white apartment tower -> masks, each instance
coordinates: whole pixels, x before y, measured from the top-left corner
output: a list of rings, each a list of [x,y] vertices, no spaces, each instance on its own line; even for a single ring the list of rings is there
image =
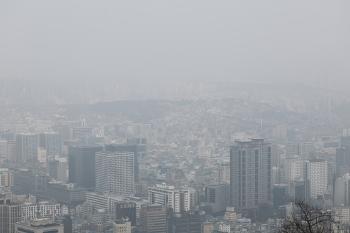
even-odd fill
[[[316,160],[311,160],[306,162],[306,177],[308,182],[310,195],[311,198],[315,199],[319,196],[320,196],[324,195],[327,190],[328,182],[328,166],[327,161],[318,159],[314,159]]]
[[[117,195],[134,195],[134,178],[135,174],[134,167],[134,154],[129,152],[108,152],[105,151],[96,153],[96,192],[119,194]]]

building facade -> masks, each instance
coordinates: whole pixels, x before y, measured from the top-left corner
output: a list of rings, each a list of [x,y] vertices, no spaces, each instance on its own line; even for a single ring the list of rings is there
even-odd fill
[[[135,187],[134,168],[134,154],[127,152],[98,152],[96,155],[96,191],[104,193],[112,193],[122,195],[133,195],[135,191]]]
[[[272,173],[271,162],[271,144],[266,142],[262,139],[253,139],[246,141],[236,141],[230,150],[231,181],[231,205],[235,207],[239,210],[246,210],[255,209],[262,204],[271,204],[272,181],[271,177]]]

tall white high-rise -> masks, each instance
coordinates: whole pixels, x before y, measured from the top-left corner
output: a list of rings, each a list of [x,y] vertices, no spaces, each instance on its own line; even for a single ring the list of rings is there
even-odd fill
[[[318,159],[314,159],[316,160],[311,160],[306,162],[306,176],[309,187],[310,197],[314,199],[325,194],[327,190],[328,184],[328,166],[327,161]]]
[[[119,194],[120,195],[134,195],[134,178],[135,174],[134,167],[134,154],[129,152],[108,152],[104,151],[96,153],[96,191],[98,192]]]
[[[169,186],[163,183],[164,184],[159,184],[148,189],[148,196],[150,204],[159,204],[173,209],[174,212],[177,213],[185,212],[190,210],[194,207],[196,198],[195,197],[195,190],[191,188],[185,188],[177,189],[173,186]]]
[[[304,179],[305,161],[304,159],[297,155],[295,155],[291,157],[287,157],[284,162],[285,173],[285,177],[286,181],[288,184],[293,182],[296,181],[302,180]]]
[[[16,137],[17,160],[17,162],[28,163],[26,162],[33,163],[34,163],[38,161],[38,157],[39,139],[38,135],[29,133],[25,133],[21,134],[17,134]]]

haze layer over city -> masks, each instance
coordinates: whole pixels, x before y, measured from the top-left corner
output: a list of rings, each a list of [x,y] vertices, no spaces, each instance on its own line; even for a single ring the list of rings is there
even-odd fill
[[[275,233],[350,232],[350,226],[350,69],[350,2],[343,0],[279,1],[275,0],[231,1],[185,0],[169,1],[152,0],[146,1],[86,1],[2,0],[0,7],[0,233],[44,232],[71,233]]]

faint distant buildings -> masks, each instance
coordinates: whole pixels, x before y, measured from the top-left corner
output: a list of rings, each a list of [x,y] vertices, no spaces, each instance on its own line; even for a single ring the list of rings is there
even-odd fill
[[[135,191],[135,187],[134,168],[134,153],[122,152],[108,152],[105,151],[96,153],[96,191],[101,192],[111,193],[123,195],[133,195]]]
[[[150,204],[159,204],[171,208],[174,213],[180,213],[190,211],[194,207],[196,200],[195,194],[195,190],[191,188],[187,188],[177,189],[173,186],[169,186],[165,184],[159,184],[148,189],[148,197]]]
[[[96,153],[104,148],[100,146],[70,146],[68,154],[69,176],[69,182],[74,183],[81,187],[86,188],[90,190],[95,190],[95,183],[96,177],[95,172],[95,168],[96,160],[95,162]]]
[[[288,143],[286,147],[286,156],[289,157],[297,155],[301,156],[304,159],[308,159],[308,158],[311,154],[314,148],[312,143],[310,142],[305,142],[301,143]]]
[[[345,174],[350,172],[350,136],[343,136],[341,139],[340,146],[341,147],[337,148],[336,155],[336,172],[337,176],[341,176]]]
[[[271,195],[272,189],[272,183],[271,151],[271,144],[266,142],[262,139],[252,139],[248,141],[236,141],[234,145],[231,148],[230,152],[231,174],[231,204],[239,210],[252,210],[258,208],[259,205],[264,204],[271,204],[272,199]]]
[[[168,231],[167,207],[160,205],[146,205],[141,208],[140,213],[140,232],[143,233],[167,233]]]
[[[306,166],[306,176],[309,187],[310,197],[314,199],[316,199],[320,196],[322,196],[326,193],[328,185],[328,166],[327,161],[318,159],[313,160],[307,161]]]
[[[229,184],[230,182],[230,164],[229,162],[225,162],[218,165],[218,181],[220,184],[224,183]]]
[[[341,177],[339,177],[335,180],[334,189],[334,205],[337,206],[350,206],[350,175],[348,172]]]
[[[1,140],[0,138],[0,164],[4,161],[8,159],[8,147],[7,140]]]
[[[23,133],[21,134],[17,134],[16,137],[16,147],[17,157],[16,161],[22,163],[30,163],[32,164],[37,162],[38,160],[38,156],[39,140],[38,135],[34,134],[27,133]]]
[[[68,181],[68,163],[67,158],[61,157],[53,157],[55,158],[51,158],[48,162],[48,170],[50,177],[51,177],[59,181],[66,182]]]
[[[82,127],[73,127],[72,130],[72,139],[75,140],[80,140],[78,141],[82,142],[86,143],[91,136],[92,138],[92,128],[84,126],[80,126]]]
[[[57,133],[53,132],[46,132],[39,135],[40,141],[40,147],[45,149],[47,154],[47,156],[52,156],[61,155],[62,153],[62,142],[61,135]]]

